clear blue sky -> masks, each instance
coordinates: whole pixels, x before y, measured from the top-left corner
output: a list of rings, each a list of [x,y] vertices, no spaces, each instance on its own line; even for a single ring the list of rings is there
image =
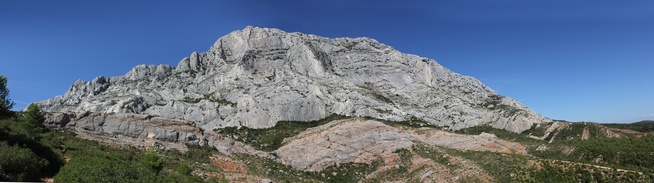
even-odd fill
[[[97,1],[3,0],[0,4],[0,73],[8,77],[11,99],[17,103],[15,110],[23,109],[28,103],[64,94],[76,79],[90,80],[99,75],[110,76],[122,75],[138,64],[175,64],[194,51],[204,52],[220,37],[232,31],[242,29],[247,25],[279,28],[286,31],[310,33],[328,37],[370,37],[401,51],[435,59],[441,64],[455,72],[475,77],[501,94],[514,98],[547,117],[572,121],[629,122],[654,118],[654,0],[512,0],[398,1],[379,0],[371,1],[288,1],[130,0]]]

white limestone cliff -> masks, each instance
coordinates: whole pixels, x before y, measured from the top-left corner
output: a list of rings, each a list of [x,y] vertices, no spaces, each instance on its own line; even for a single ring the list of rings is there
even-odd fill
[[[123,76],[109,77],[100,76],[89,82],[76,81],[65,95],[39,102],[41,109],[48,112],[95,113],[130,113],[159,116],[167,118],[192,121],[205,130],[228,126],[244,126],[252,128],[264,128],[273,126],[277,121],[308,121],[320,119],[334,113],[348,116],[371,117],[381,119],[399,121],[415,118],[453,129],[458,129],[481,125],[487,125],[515,132],[527,130],[534,124],[549,120],[510,98],[498,96],[495,92],[474,78],[452,72],[431,59],[403,53],[369,38],[337,38],[333,39],[300,33],[288,33],[277,29],[248,27],[242,30],[235,31],[219,39],[208,51],[201,53],[194,52],[189,57],[182,59],[176,67],[165,65],[138,65]]]

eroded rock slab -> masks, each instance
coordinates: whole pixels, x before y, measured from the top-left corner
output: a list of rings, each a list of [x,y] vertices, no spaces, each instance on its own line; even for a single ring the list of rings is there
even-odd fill
[[[399,129],[375,120],[367,120],[358,118],[335,121],[318,127],[309,129],[294,137],[285,139],[286,144],[274,152],[279,161],[300,170],[317,171],[334,164],[353,162],[358,163],[370,163],[378,158],[391,156],[398,149],[409,149],[416,141],[438,146],[463,150],[488,151],[512,154],[526,154],[526,148],[520,144],[500,139],[491,134],[471,135],[454,134],[449,132],[430,128],[408,129]]]
[[[156,116],[147,115],[118,113],[114,114],[86,113],[77,114],[71,113],[51,113],[46,116],[46,125],[56,128],[74,129],[81,138],[99,141],[111,145],[126,145],[136,147],[151,147],[158,144],[166,148],[185,151],[187,145],[212,146],[224,154],[239,153],[245,153],[263,156],[268,154],[258,151],[249,146],[212,131],[206,131],[196,126],[194,122],[180,119],[172,119]]]

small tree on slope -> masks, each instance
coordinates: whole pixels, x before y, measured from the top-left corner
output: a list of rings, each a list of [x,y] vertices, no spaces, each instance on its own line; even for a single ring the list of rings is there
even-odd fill
[[[13,114],[10,110],[14,105],[14,101],[13,103],[9,98],[9,90],[6,86],[7,82],[7,78],[3,75],[0,75],[0,119],[9,117]]]

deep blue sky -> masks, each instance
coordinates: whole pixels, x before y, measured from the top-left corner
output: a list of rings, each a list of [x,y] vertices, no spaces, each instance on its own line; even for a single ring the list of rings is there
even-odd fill
[[[124,0],[100,1],[0,0],[0,73],[8,77],[11,99],[17,103],[15,110],[23,109],[28,103],[64,94],[76,79],[90,80],[99,75],[110,76],[122,75],[138,64],[175,64],[194,51],[204,52],[220,37],[232,31],[242,29],[247,25],[278,28],[290,32],[303,32],[329,37],[370,37],[401,51],[435,59],[441,64],[455,72],[475,77],[501,94],[514,98],[547,117],[572,121],[629,122],[654,118],[654,0],[518,0],[390,1],[385,0],[367,1],[218,1],[200,0],[184,1]]]

